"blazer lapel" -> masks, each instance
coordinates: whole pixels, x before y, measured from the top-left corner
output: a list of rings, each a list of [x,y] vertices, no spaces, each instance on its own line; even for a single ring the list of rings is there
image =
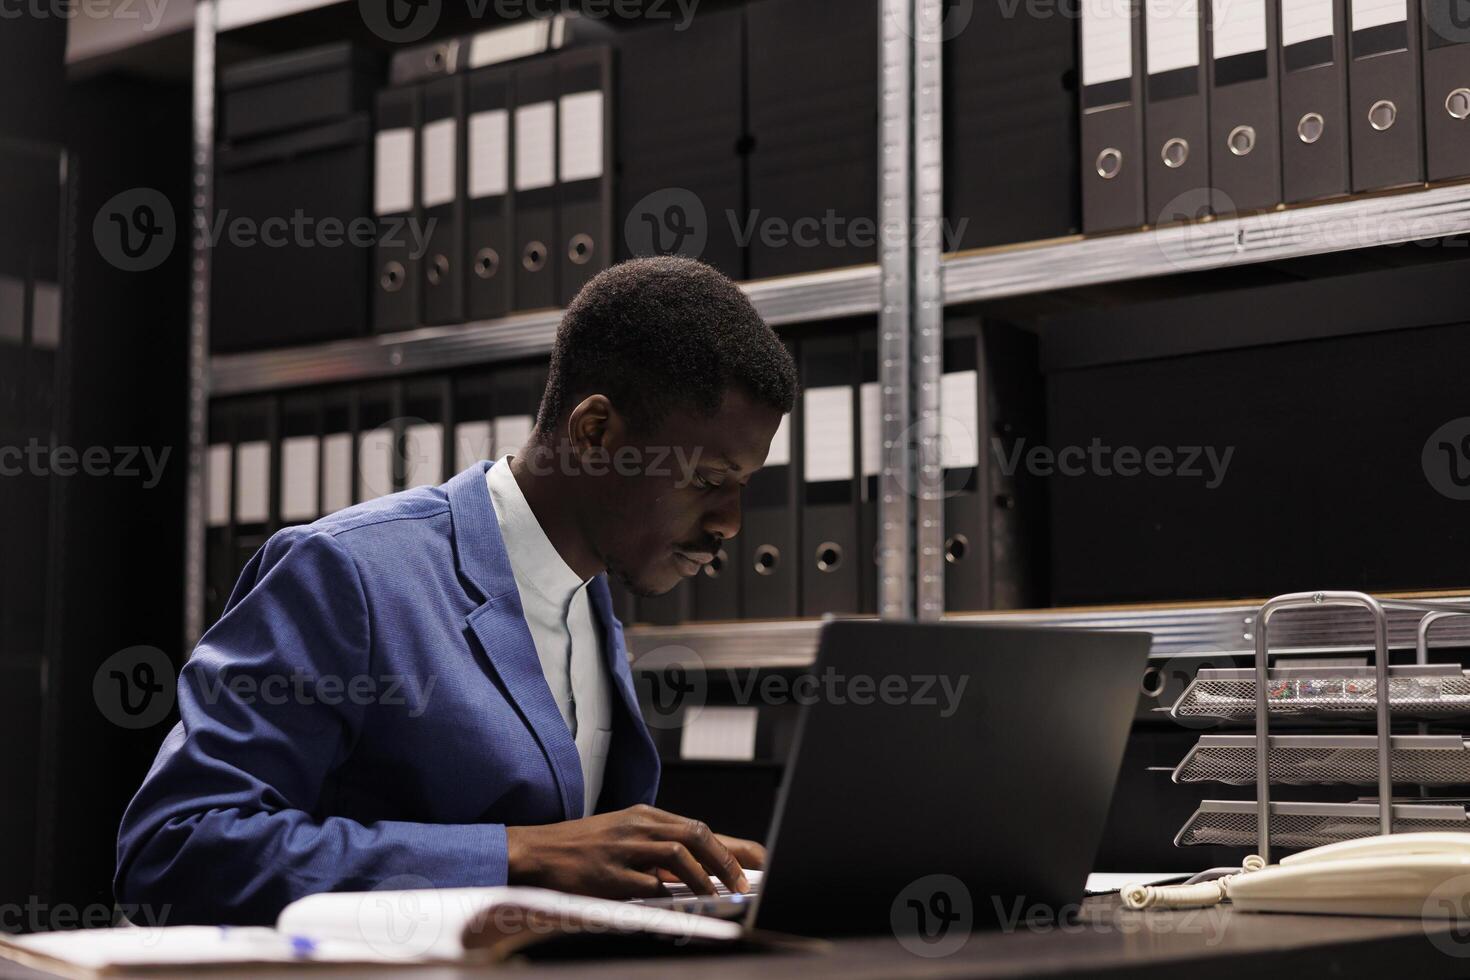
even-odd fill
[[[536,738],[553,771],[567,821],[583,817],[584,787],[579,752],[551,693],[531,637],[484,476],[490,462],[480,462],[453,478],[447,486],[453,525],[456,556],[460,571],[484,596],[484,603],[467,617],[467,624],[478,640],[490,664]]]

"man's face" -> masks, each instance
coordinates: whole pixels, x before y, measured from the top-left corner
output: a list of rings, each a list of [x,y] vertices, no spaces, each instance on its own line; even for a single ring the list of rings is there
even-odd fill
[[[719,411],[707,420],[691,412],[673,412],[656,431],[629,441],[643,461],[637,476],[612,475],[599,481],[589,530],[610,573],[617,576],[637,595],[649,596],[667,593],[683,579],[698,574],[725,542],[736,535],[741,525],[741,493],[753,473],[762,466],[782,416],[777,409],[755,402],[742,388],[729,388]]]

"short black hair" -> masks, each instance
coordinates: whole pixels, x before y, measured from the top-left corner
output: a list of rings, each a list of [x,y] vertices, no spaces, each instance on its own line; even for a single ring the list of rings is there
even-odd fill
[[[791,354],[757,312],[743,291],[722,273],[700,262],[679,257],[639,258],[613,266],[591,280],[569,306],[560,325],[551,356],[549,377],[536,422],[542,436],[550,434],[579,395],[605,393],[636,433],[652,432],[674,409],[693,409],[708,418],[717,414],[727,389],[737,384],[758,402],[789,413],[796,397],[797,375]]]

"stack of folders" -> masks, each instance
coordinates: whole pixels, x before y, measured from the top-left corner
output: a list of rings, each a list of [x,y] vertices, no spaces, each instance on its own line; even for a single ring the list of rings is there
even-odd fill
[[[436,485],[473,463],[518,451],[530,435],[546,378],[545,364],[522,364],[453,376],[428,376],[218,401],[212,406],[206,474],[207,498],[207,610],[211,622],[218,617],[242,569],[272,533],[284,527],[309,523],[341,509],[400,490]]]
[[[374,164],[374,213],[379,224],[372,320],[376,332],[507,316],[511,311],[563,307],[594,274],[607,266],[612,252],[612,50],[581,20],[555,16],[409,50],[396,55],[391,70],[392,85],[377,97]]]
[[[1081,153],[1084,232],[1105,232],[1235,213],[1470,176],[1470,31],[1451,0],[1084,0],[1081,21]]]

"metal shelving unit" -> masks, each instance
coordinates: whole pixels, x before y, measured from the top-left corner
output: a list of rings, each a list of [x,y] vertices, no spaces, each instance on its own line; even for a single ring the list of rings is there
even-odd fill
[[[943,507],[937,448],[944,308],[985,300],[1470,233],[1470,182],[1090,238],[1073,238],[942,256],[940,247],[943,189],[942,0],[881,0],[880,143],[880,219],[884,227],[919,228],[920,235],[885,235],[878,264],[745,284],[761,314],[776,325],[875,313],[879,319],[884,461],[880,510],[880,608],[883,616],[935,619],[943,615]],[[287,350],[214,357],[208,355],[208,254],[196,235],[191,330],[190,461],[186,643],[198,638],[203,620],[203,465],[209,397],[379,377],[547,354],[560,311],[532,313],[460,327],[432,328]],[[948,619],[1145,630],[1155,635],[1155,656],[1197,651],[1250,653],[1253,604],[949,614]],[[195,227],[211,208],[215,31],[287,16],[342,0],[198,0],[195,4]],[[629,629],[635,655],[662,645],[685,644],[708,660],[781,664],[810,661],[819,621],[801,620],[775,624],[729,623]],[[1276,625],[1281,643],[1290,650],[1361,648],[1357,624],[1320,615],[1295,638],[1291,617]],[[1447,622],[1435,644],[1470,643],[1470,628]],[[1390,635],[1400,629],[1390,613]]]

